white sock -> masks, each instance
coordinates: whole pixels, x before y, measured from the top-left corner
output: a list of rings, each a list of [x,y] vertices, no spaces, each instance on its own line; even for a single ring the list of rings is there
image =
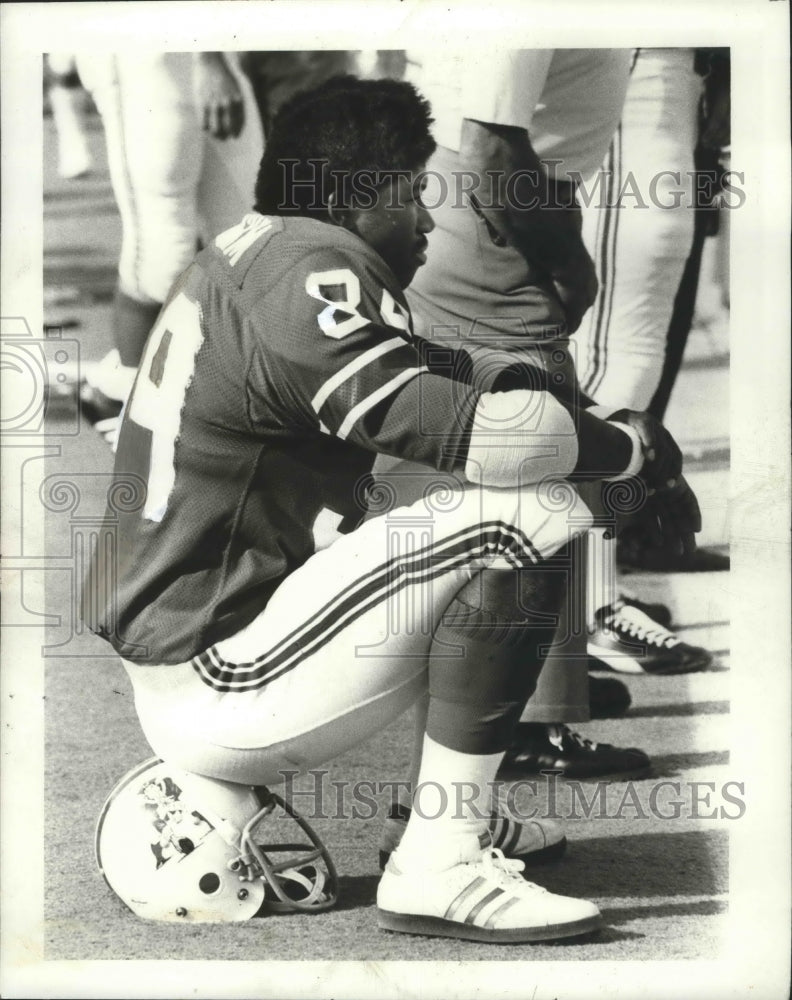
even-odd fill
[[[413,797],[411,814],[402,840],[394,854],[394,861],[401,871],[441,871],[463,861],[475,860],[489,841],[488,820],[491,807],[491,789],[504,754],[500,752],[486,755],[467,754],[444,747],[425,734],[418,784]]]
[[[85,172],[91,167],[90,156],[83,124],[82,109],[83,94],[79,90],[55,85],[50,88],[49,98],[53,116],[57,130],[60,166],[68,172]]]
[[[595,613],[600,609],[615,602],[617,598],[616,540],[613,528],[609,529],[594,527],[588,531],[587,552],[587,611],[589,624],[593,624]]]

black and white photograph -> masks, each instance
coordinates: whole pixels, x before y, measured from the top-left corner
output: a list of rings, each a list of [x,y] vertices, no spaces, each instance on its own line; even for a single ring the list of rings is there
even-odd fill
[[[787,0],[644,3],[305,0],[2,4],[2,28],[2,840],[0,991],[7,998],[581,998],[786,998],[790,988],[790,68]]]

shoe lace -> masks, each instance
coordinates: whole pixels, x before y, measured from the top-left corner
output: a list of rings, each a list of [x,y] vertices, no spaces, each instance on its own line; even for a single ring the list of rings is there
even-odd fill
[[[560,750],[564,750],[564,741],[567,740],[586,750],[595,751],[600,745],[595,741],[585,737],[574,731],[564,724],[558,724],[552,727],[548,737],[550,742]]]
[[[513,891],[516,890],[522,893],[526,890],[533,891],[546,891],[541,887],[524,879],[521,874],[525,867],[524,863],[516,859],[506,858],[501,849],[491,847],[482,852],[481,861],[484,870],[484,874],[495,881],[500,885]]]
[[[605,625],[619,635],[636,639],[647,644],[660,648],[664,647],[669,648],[679,644],[680,640],[676,635],[652,619],[638,608],[627,605],[617,605],[611,613],[605,616]]]

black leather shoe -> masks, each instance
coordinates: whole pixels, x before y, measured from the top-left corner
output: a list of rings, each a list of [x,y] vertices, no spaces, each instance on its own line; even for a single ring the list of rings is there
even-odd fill
[[[730,567],[730,557],[727,552],[714,548],[697,548],[691,555],[684,556],[662,549],[648,548],[643,540],[637,537],[630,537],[626,531],[624,537],[619,536],[617,543],[617,563],[620,569],[628,571],[633,570],[645,570],[657,572],[701,572],[728,571]]]
[[[677,635],[649,617],[636,603],[617,602],[596,612],[594,630],[588,634],[587,647],[590,670],[605,670],[638,675],[668,675],[690,673],[706,669],[712,664],[713,656],[708,650],[683,642]]]
[[[504,778],[539,777],[543,771],[556,771],[566,778],[583,780],[610,779],[623,780],[647,776],[651,769],[650,759],[642,750],[635,748],[621,748],[582,737],[563,724],[524,723],[519,725],[513,744],[507,751],[499,772]]]

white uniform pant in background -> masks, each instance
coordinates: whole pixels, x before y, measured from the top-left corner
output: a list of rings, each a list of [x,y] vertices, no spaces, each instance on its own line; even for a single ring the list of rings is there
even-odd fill
[[[697,112],[701,91],[701,79],[694,71],[694,49],[639,49],[631,75],[622,120],[613,141],[597,187],[587,183],[591,204],[584,208],[583,237],[596,265],[600,286],[598,297],[572,341],[581,387],[600,404],[646,410],[659,382],[665,355],[667,333],[675,297],[692,242],[694,222],[694,151],[697,135]]]
[[[238,68],[233,52],[227,57],[244,96],[245,125],[239,138],[215,139],[202,130],[202,109],[196,105],[193,83],[193,52],[132,52],[78,57],[80,79],[92,95],[103,119],[111,180],[122,221],[123,236],[119,267],[120,291],[141,302],[163,303],[176,277],[193,261],[199,237],[206,242],[238,220],[253,205],[255,180],[263,148],[263,132],[250,84]]]

